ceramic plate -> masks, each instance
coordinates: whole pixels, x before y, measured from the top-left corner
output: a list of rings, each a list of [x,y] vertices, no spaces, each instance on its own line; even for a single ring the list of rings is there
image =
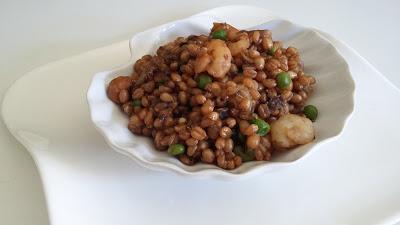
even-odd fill
[[[8,90],[3,100],[2,115],[7,128],[27,149],[37,164],[43,184],[51,224],[57,225],[164,224],[184,224],[201,225],[205,224],[256,225],[270,224],[279,225],[305,224],[310,225],[376,225],[380,224],[391,225],[400,219],[400,184],[399,180],[400,158],[398,128],[400,121],[400,91],[370,64],[349,47],[326,33],[316,31],[329,40],[346,60],[357,86],[355,97],[355,110],[343,133],[333,142],[328,142],[321,148],[292,165],[245,179],[228,182],[217,179],[199,179],[146,169],[128,158],[112,150],[92,124],[86,98],[86,91],[95,73],[123,64],[130,59],[129,40],[87,52],[42,66],[26,74]],[[275,18],[270,12],[260,8],[240,5],[207,10],[203,15],[223,17],[226,21],[244,28],[253,26]],[[253,12],[243,17],[242,11]]]

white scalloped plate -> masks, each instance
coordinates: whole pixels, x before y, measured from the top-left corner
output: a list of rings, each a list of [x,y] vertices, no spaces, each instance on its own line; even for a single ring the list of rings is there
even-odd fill
[[[317,31],[334,45],[347,61],[357,86],[355,111],[345,130],[335,142],[326,143],[320,151],[314,151],[298,163],[272,172],[259,174],[248,179],[231,182],[225,182],[214,179],[203,180],[150,170],[138,165],[128,158],[112,150],[92,125],[86,100],[86,90],[94,73],[119,65],[129,60],[128,40],[45,65],[30,72],[13,84],[3,100],[2,115],[5,123],[10,131],[30,152],[38,167],[43,183],[51,224],[64,225],[157,224],[184,224],[201,225],[205,224],[256,225],[268,224],[279,225],[305,224],[310,225],[361,225],[394,224],[400,217],[400,159],[398,127],[400,123],[400,91],[383,77],[376,69],[349,47],[325,33]],[[243,27],[250,27],[272,18],[271,13],[261,8],[245,6],[231,6],[209,10],[202,14],[224,17],[227,22]],[[242,17],[244,11],[252,13]]]
[[[317,106],[320,112],[318,120],[314,124],[316,132],[316,138],[312,143],[304,145],[273,158],[272,162],[249,162],[231,171],[221,169],[214,165],[199,163],[193,166],[186,166],[166,153],[155,150],[151,140],[145,137],[134,136],[127,128],[128,118],[107,96],[105,88],[112,79],[118,76],[131,74],[134,62],[145,54],[154,54],[159,46],[180,36],[187,36],[191,34],[207,34],[212,26],[213,22],[225,22],[220,19],[205,15],[192,17],[153,28],[135,35],[130,42],[132,56],[130,62],[113,70],[97,73],[94,77],[87,96],[90,108],[92,121],[113,149],[134,159],[144,166],[155,169],[166,169],[185,175],[190,175],[198,177],[216,177],[235,178],[274,170],[287,166],[327,141],[339,135],[343,129],[354,108],[354,94],[355,86],[346,62],[329,42],[313,30],[297,25],[285,20],[276,19],[254,27],[254,29],[268,29],[272,31],[274,40],[282,40],[285,46],[294,46],[298,48],[305,65],[305,72],[314,75],[317,81],[316,90],[308,102]]]

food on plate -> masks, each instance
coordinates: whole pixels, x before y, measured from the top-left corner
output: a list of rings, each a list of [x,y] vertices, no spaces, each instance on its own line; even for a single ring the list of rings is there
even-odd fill
[[[282,152],[313,141],[315,136],[312,121],[316,120],[318,113],[316,106],[305,104],[312,93],[316,81],[314,77],[304,72],[299,52],[295,47],[284,47],[280,41],[273,41],[271,30],[239,30],[226,23],[215,23],[209,35],[193,35],[186,37],[179,37],[175,40],[159,47],[155,55],[145,55],[134,63],[132,75],[115,77],[107,86],[107,94],[110,100],[119,105],[123,112],[129,116],[128,128],[133,134],[151,137],[157,150],[167,152],[188,166],[200,162],[214,164],[224,169],[233,169],[248,161],[270,160],[276,152]]]
[[[318,115],[318,111],[316,107],[312,105],[308,105],[304,107],[303,111],[304,115],[312,121],[314,122],[316,119]]]
[[[272,123],[271,132],[271,138],[272,144],[276,150],[287,149],[300,145],[305,144],[311,142],[314,138],[314,131],[311,120],[301,116],[294,114],[287,114],[280,117],[279,119]]]

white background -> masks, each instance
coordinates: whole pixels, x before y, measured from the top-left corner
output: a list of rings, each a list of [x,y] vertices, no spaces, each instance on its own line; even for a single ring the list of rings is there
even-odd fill
[[[47,0],[25,1],[0,0],[0,100],[11,84],[27,71],[49,62],[129,38],[134,33],[159,24],[185,17],[212,7],[245,2],[243,1],[219,1],[215,0],[187,1],[141,1],[125,0],[103,1],[99,0],[81,1],[62,0],[56,1]],[[400,87],[400,68],[397,54],[400,50],[400,1],[393,0],[373,1],[348,1],[344,0],[328,1],[297,1],[276,0],[272,1],[249,1],[245,3],[264,7],[281,16],[305,25],[326,31],[354,48],[397,86]],[[3,123],[0,123],[0,225],[11,225],[23,224],[38,225],[48,224],[45,200],[38,172],[31,157],[21,145],[9,134]],[[244,17],[251,12],[243,12]]]

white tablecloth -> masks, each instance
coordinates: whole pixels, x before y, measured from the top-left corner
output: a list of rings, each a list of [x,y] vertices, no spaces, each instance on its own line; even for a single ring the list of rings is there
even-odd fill
[[[83,1],[51,0],[23,1],[1,0],[0,5],[0,97],[1,100],[7,88],[17,79],[26,72],[45,63],[83,52],[98,47],[129,38],[132,34],[152,26],[188,16],[212,7],[245,2],[235,1],[194,1],[190,0],[184,1],[131,1],[125,0],[109,1],[93,0]],[[400,48],[400,13],[400,1],[393,0],[375,1],[313,1],[309,0],[295,1],[253,1],[247,3],[267,8],[279,15],[304,25],[318,28],[327,32],[349,44],[369,61],[398,87],[400,87],[400,69],[398,65],[397,52]],[[46,206],[40,179],[32,159],[23,147],[9,134],[3,123],[0,123],[0,224],[9,225],[19,224],[42,225],[48,224]]]

